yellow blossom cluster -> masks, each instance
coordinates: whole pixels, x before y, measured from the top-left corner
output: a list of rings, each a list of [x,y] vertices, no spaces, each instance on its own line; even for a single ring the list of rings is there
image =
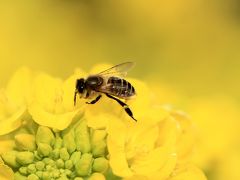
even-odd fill
[[[73,100],[76,79],[88,76],[85,72],[79,69],[65,81],[41,72],[33,72],[26,68],[22,68],[16,72],[5,89],[1,90],[0,95],[0,179],[5,180],[14,179],[18,180],[25,179],[33,180],[38,179],[55,179],[64,180],[71,179],[76,180],[87,179],[91,180],[120,179],[133,180],[137,179],[166,180],[206,180],[204,174],[191,161],[194,152],[195,134],[196,128],[189,117],[183,112],[159,105],[151,98],[153,93],[147,85],[141,81],[132,78],[128,79],[137,91],[137,97],[127,102],[133,112],[137,122],[132,120],[117,103],[104,96],[96,105],[85,105],[86,100],[78,99],[75,108]],[[96,73],[110,66],[108,65],[97,65],[89,73]]]

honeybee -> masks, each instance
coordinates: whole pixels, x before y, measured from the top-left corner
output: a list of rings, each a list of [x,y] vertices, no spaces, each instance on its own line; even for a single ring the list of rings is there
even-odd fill
[[[131,62],[124,62],[126,63],[119,64],[101,72],[97,74],[88,76],[86,79],[82,78],[76,80],[76,87],[74,97],[74,105],[76,105],[76,98],[77,94],[82,98],[89,99],[95,97],[97,97],[95,99],[90,102],[85,102],[88,104],[94,104],[99,101],[103,94],[119,103],[124,109],[127,114],[134,120],[137,121],[133,116],[133,114],[128,105],[120,100],[121,99],[127,100],[133,97],[136,93],[134,88],[129,82],[122,78],[126,76],[128,71],[134,67],[135,63]]]

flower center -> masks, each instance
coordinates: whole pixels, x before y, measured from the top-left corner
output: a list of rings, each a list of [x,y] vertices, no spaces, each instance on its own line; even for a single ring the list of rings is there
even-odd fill
[[[84,119],[83,119],[72,127],[60,132],[54,132],[48,127],[39,126],[36,135],[30,134],[19,134],[15,136],[15,141],[17,150],[8,152],[2,155],[2,158],[6,164],[10,166],[14,171],[16,180],[26,178],[31,180],[44,179],[70,179],[77,180],[83,178],[90,178],[94,176],[96,178],[104,179],[104,175],[109,169],[108,161],[107,157],[108,155],[106,147],[106,130],[95,130],[88,127]]]

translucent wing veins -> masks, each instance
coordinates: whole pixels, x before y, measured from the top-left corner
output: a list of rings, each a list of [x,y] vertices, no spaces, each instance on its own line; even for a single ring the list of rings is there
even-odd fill
[[[99,75],[111,75],[111,74],[115,75],[126,76],[128,71],[134,67],[135,63],[133,62],[124,62],[126,63],[122,63],[112,67],[99,73]]]

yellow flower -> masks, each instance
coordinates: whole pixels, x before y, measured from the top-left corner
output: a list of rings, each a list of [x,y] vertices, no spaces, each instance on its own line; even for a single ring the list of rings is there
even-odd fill
[[[149,115],[144,117],[145,119],[132,126],[127,126],[122,122],[114,119],[109,123],[108,147],[110,158],[110,165],[114,174],[115,174],[126,179],[140,179],[138,178],[147,179],[182,179],[178,177],[185,177],[185,173],[191,174],[188,179],[192,179],[191,177],[195,177],[194,179],[205,179],[205,177],[200,170],[195,167],[192,172],[187,170],[192,168],[186,168],[182,174],[178,173],[179,169],[187,165],[191,164],[191,161],[187,160],[187,155],[192,149],[193,140],[189,138],[191,131],[189,127],[188,120],[181,113],[169,111],[169,112],[160,108],[152,109],[152,112],[148,111]],[[188,140],[185,145],[184,140]]]
[[[63,82],[60,78],[54,78],[44,73],[39,73],[34,80],[33,85],[33,95],[32,100],[29,106],[29,111],[35,121],[39,124],[45,126],[51,127],[56,129],[61,130],[65,129],[71,123],[73,119],[80,110],[75,108],[73,102],[75,86],[76,79],[80,77],[84,76],[84,72],[78,71],[76,73]]]
[[[26,113],[27,107],[27,98],[30,92],[31,87],[30,86],[31,77],[31,73],[29,69],[25,68],[21,68],[16,72],[10,80],[6,88],[7,89],[0,90],[0,135],[3,135],[15,130],[21,126],[23,118]]]
[[[166,180],[189,179],[204,180],[205,177],[200,170],[192,164],[191,157],[195,139],[194,132],[195,130],[191,120],[184,113],[163,107],[155,104],[151,99],[152,93],[146,84],[136,79],[128,78],[131,83],[137,90],[137,97],[127,102],[138,122],[132,120],[118,103],[104,96],[96,105],[86,105],[85,102],[92,100],[77,99],[77,105],[75,108],[73,101],[76,79],[86,76],[84,72],[78,70],[75,74],[71,76],[65,81],[55,78],[43,73],[39,73],[34,77],[30,87],[30,95],[27,99],[27,103],[23,104],[26,111],[27,120],[23,125],[6,135],[0,137],[0,144],[4,146],[0,152],[2,160],[0,163],[0,172],[5,171],[2,175],[2,179],[6,178],[19,180],[24,179],[70,179],[78,180],[87,178],[91,180],[118,179],[141,179]],[[96,73],[111,66],[105,64],[94,67],[90,72]]]

